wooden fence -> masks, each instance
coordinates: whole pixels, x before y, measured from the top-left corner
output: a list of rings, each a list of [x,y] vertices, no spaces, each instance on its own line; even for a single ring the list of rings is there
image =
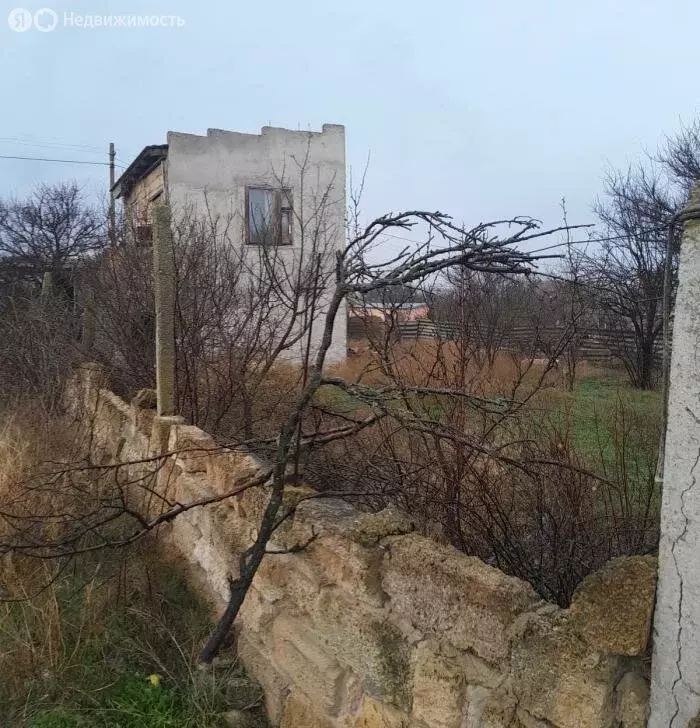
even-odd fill
[[[620,358],[620,351],[634,351],[634,334],[615,331],[598,330],[579,334],[578,355],[581,360],[587,360],[594,364],[607,365]],[[535,356],[548,356],[557,346],[559,342],[564,342],[567,335],[565,327],[541,327],[518,326],[501,335],[503,349]],[[428,319],[397,323],[395,329],[397,339],[402,341],[431,340],[457,341],[463,337],[460,325],[452,322],[438,322]],[[371,321],[369,332],[365,323],[356,316],[348,319],[348,339],[358,339],[380,335],[385,325],[377,321]],[[659,341],[656,353],[660,363],[661,355],[661,345]]]

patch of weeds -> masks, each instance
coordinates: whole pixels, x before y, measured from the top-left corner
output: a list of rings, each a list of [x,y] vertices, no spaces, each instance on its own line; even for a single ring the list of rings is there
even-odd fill
[[[97,728],[177,728],[197,725],[191,709],[176,690],[172,687],[154,683],[138,675],[120,677],[117,682],[101,693],[98,701],[92,707],[68,709],[52,709],[41,713],[29,721],[29,728],[79,728],[90,726]]]
[[[188,588],[180,574],[158,558],[152,542],[140,550],[95,554],[78,561],[32,601],[0,605],[0,670],[10,678],[0,682],[0,726],[11,728],[213,728],[220,725],[220,713],[233,709],[248,709],[261,726],[265,725],[261,703],[261,691],[246,675],[235,657],[226,667],[198,668],[198,652],[211,627],[209,613]],[[19,563],[15,577],[25,580],[24,591],[32,594],[36,570]]]

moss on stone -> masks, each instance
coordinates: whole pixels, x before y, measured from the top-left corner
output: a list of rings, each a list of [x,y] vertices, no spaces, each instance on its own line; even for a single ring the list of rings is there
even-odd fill
[[[387,622],[374,622],[369,625],[379,647],[378,664],[381,680],[381,685],[367,686],[370,693],[374,689],[378,690],[380,697],[402,708],[410,708],[411,701],[410,676],[410,658],[408,646],[403,636],[395,626]]]
[[[372,547],[376,545],[384,538],[406,534],[415,530],[415,523],[405,514],[394,508],[386,508],[376,513],[364,514],[355,520],[348,535],[354,541],[365,547]]]

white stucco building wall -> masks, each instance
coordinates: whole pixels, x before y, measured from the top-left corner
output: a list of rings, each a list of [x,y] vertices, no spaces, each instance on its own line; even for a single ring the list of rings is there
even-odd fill
[[[337,250],[345,246],[346,182],[345,141],[344,126],[325,123],[321,132],[296,131],[264,126],[259,135],[212,129],[203,135],[169,132],[167,138],[168,150],[165,165],[165,186],[174,217],[194,212],[216,221],[222,230],[225,225],[231,244],[240,246],[253,262],[257,254],[247,240],[246,215],[246,188],[291,189],[294,210],[291,245],[279,246],[277,253],[287,266],[294,267],[309,258],[311,251],[322,252],[323,265],[330,271]],[[344,360],[346,353],[346,314],[344,305],[338,314],[332,344],[327,356],[328,363]],[[312,351],[318,342],[321,327],[315,326],[312,338]],[[297,347],[289,353],[296,359],[301,350]],[[321,312],[328,295],[322,295],[320,305]]]

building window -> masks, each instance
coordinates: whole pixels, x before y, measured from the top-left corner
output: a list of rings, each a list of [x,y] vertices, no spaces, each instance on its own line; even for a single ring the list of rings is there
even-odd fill
[[[277,189],[248,187],[246,191],[247,231],[247,242],[251,244],[266,245],[290,245],[292,241],[292,197],[290,189]]]
[[[152,244],[153,230],[148,207],[144,207],[136,200],[132,200],[128,206],[128,210],[127,225],[129,226],[132,240],[138,246],[148,247]]]

